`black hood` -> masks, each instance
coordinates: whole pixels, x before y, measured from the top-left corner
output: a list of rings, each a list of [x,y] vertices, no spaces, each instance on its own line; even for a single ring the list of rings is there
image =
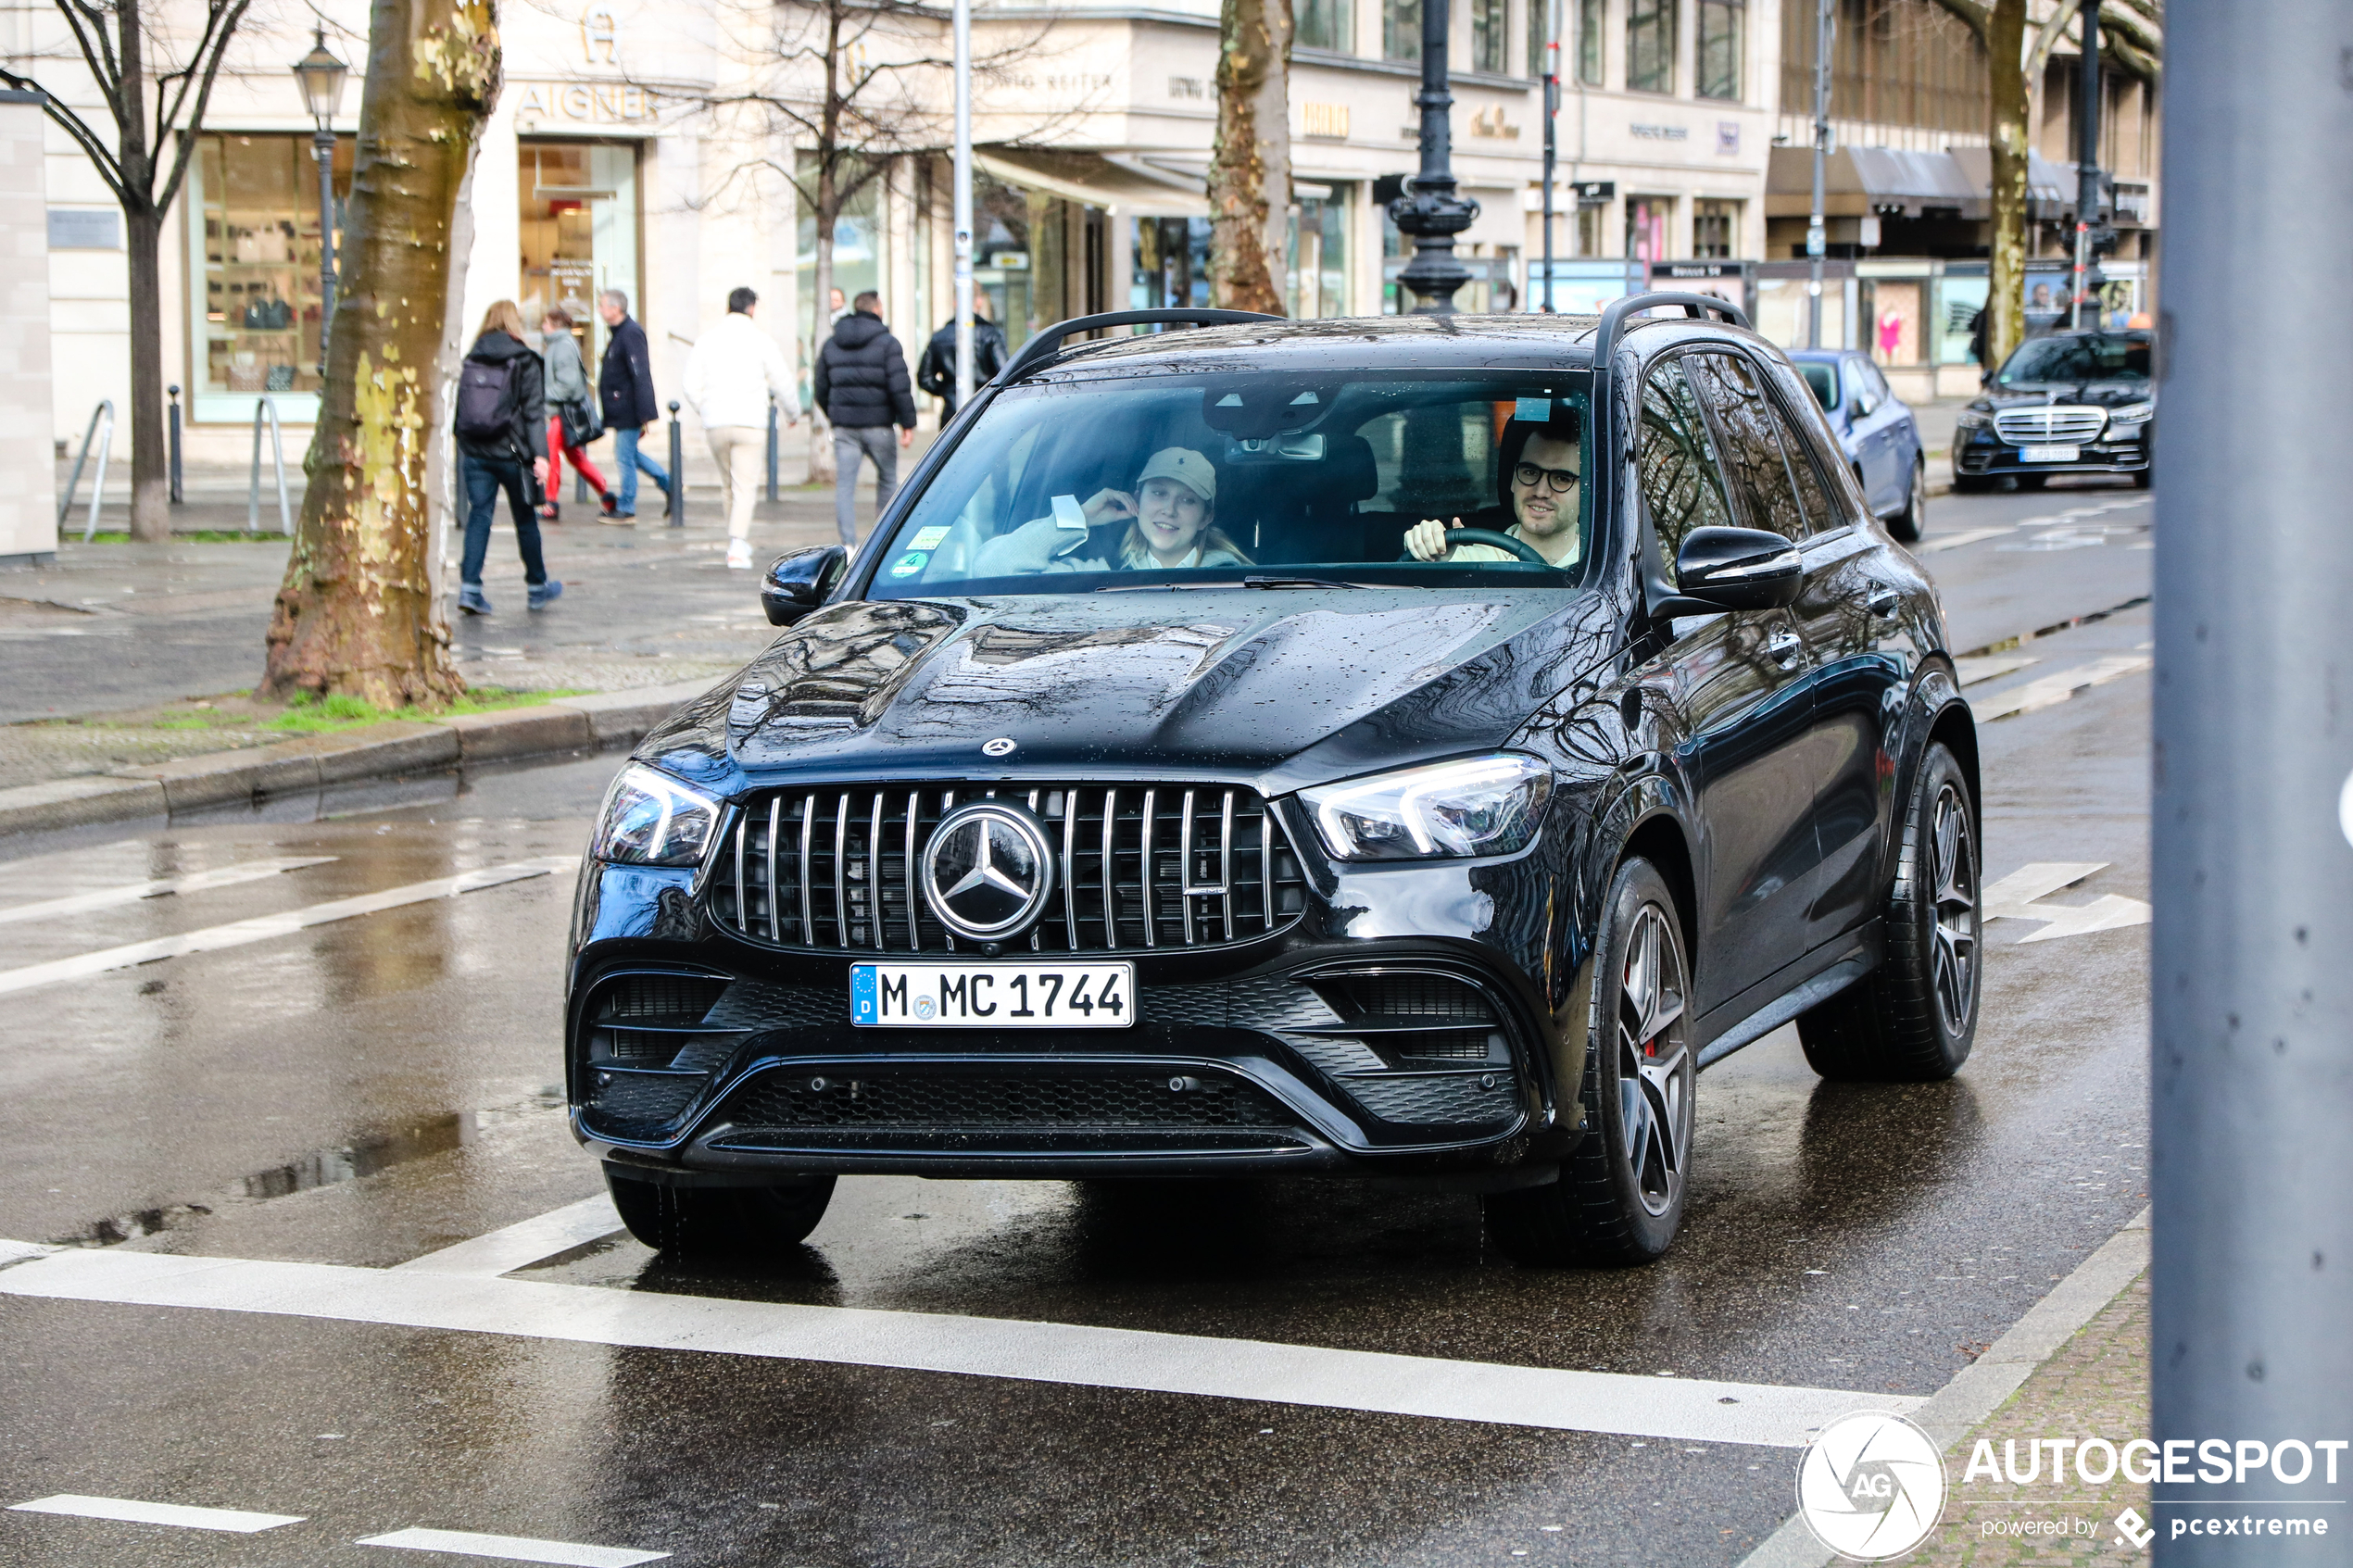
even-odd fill
[[[2153,383],[2145,380],[2037,383],[1992,387],[1971,404],[1972,408],[1987,411],[2057,404],[2112,408],[2150,401],[2154,395]]]
[[[745,670],[648,737],[638,755],[724,789],[774,771],[797,778],[875,778],[1071,771],[1102,776],[1190,772],[1253,778],[1270,795],[1336,777],[1510,743],[1552,696],[1606,653],[1605,617],[1582,614],[1592,600],[1532,590],[1434,595],[1427,590],[1234,591],[849,603],[823,609],[784,634]],[[992,761],[980,747],[1000,737],[1015,743],[1013,753]]]
[[[526,356],[535,356],[536,350],[503,331],[494,330],[483,334],[469,351],[469,357],[489,362],[497,363]]]
[[[835,323],[832,340],[847,350],[854,350],[862,347],[885,332],[885,325],[879,318],[863,312],[854,311]]]

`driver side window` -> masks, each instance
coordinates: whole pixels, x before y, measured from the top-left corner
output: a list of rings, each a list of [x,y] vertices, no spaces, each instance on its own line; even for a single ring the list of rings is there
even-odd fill
[[[1659,543],[1664,571],[1669,583],[1676,581],[1675,563],[1682,540],[1692,528],[1732,524],[1714,443],[1680,358],[1656,364],[1645,379],[1641,395],[1636,457],[1642,497]]]

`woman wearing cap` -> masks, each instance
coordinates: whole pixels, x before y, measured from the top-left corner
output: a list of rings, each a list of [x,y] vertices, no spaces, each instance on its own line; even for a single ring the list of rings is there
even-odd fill
[[[1575,418],[1564,416],[1541,424],[1515,422],[1508,427],[1503,445],[1499,488],[1504,505],[1453,519],[1451,525],[1503,532],[1532,546],[1557,569],[1574,566],[1580,558],[1582,541],[1580,523],[1581,433]],[[1478,544],[1447,545],[1448,525],[1426,519],[1406,533],[1404,546],[1418,560],[1512,561],[1524,558],[1496,546]]]
[[[1216,470],[1203,455],[1190,448],[1169,447],[1153,454],[1139,474],[1134,492],[1104,488],[1076,508],[1086,524],[1082,530],[1053,516],[1038,519],[985,545],[975,559],[975,575],[1007,575],[1029,572],[1176,570],[1252,564],[1248,557],[1214,523]],[[1113,561],[1088,552],[1095,531],[1126,519],[1129,524]]]

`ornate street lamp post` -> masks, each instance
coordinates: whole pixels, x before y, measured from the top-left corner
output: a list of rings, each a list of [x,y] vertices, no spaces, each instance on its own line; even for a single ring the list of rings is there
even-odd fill
[[[322,26],[318,29],[313,50],[292,67],[308,109],[315,121],[314,154],[319,169],[321,255],[319,371],[322,383],[326,373],[328,332],[335,304],[336,278],[332,166],[335,141],[332,121],[339,107],[348,67],[325,48]]]
[[[1469,279],[1469,271],[1453,255],[1454,237],[1478,218],[1478,203],[1458,195],[1452,168],[1448,57],[1449,0],[1421,0],[1422,16],[1419,169],[1404,194],[1390,204],[1390,215],[1401,232],[1413,238],[1416,253],[1400,275],[1400,282],[1421,298],[1412,313],[1442,314],[1454,312],[1453,295]]]

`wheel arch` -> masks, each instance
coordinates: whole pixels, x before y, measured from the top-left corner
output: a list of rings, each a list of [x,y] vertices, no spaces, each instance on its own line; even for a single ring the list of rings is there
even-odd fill
[[[1697,890],[1692,855],[1682,823],[1667,810],[1658,809],[1640,820],[1629,834],[1610,869],[1612,879],[1626,861],[1638,856],[1655,866],[1676,900],[1678,922],[1682,931],[1686,966],[1695,977],[1699,962]]]

